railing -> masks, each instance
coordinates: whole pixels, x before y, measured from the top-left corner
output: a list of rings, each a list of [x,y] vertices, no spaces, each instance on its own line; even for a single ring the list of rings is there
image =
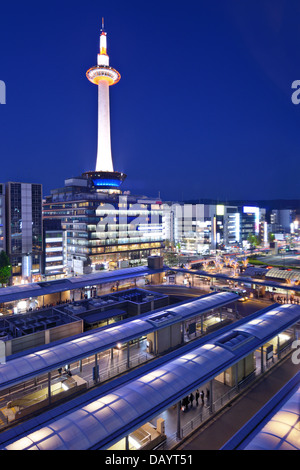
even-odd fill
[[[161,445],[166,449],[170,449],[176,445],[179,441],[187,436],[201,425],[201,424],[210,419],[213,414],[219,411],[237,396],[257,378],[262,376],[260,368],[260,360],[258,357],[257,364],[258,366],[254,372],[236,386],[233,387],[224,394],[216,399],[212,404],[210,408],[199,405],[199,414],[181,427],[180,432],[180,439],[176,433],[168,435],[167,440]],[[131,356],[129,358],[125,357],[120,360],[115,356],[116,366],[111,361],[108,366],[100,371],[98,383],[103,382],[123,373],[134,367],[136,367],[153,359],[152,356],[144,351]],[[292,348],[292,340],[280,350],[280,357],[274,355],[272,359],[264,362],[263,371],[266,372],[276,365],[280,360],[287,356]],[[20,389],[11,392],[10,400],[15,400],[24,396],[25,386],[25,381]],[[48,380],[47,375],[43,376],[39,378],[42,380],[42,383],[31,386],[35,392],[45,388],[45,384]],[[92,372],[85,377],[89,387],[95,386],[95,382],[92,377]],[[91,363],[95,363],[95,357],[91,356],[82,361],[82,365],[86,365]],[[74,366],[80,368],[80,363],[79,361],[72,364],[72,370],[74,374]],[[2,423],[0,418],[0,427],[7,425],[9,420],[5,423]],[[101,356],[97,359],[101,360]],[[61,379],[58,375],[57,379]],[[52,375],[52,380],[55,379]]]
[[[107,367],[106,369],[101,371],[99,375],[100,381],[101,382],[102,382],[122,373],[123,372],[128,371],[128,370],[141,364],[146,362],[152,358],[147,354],[145,352],[144,354],[140,354],[130,358],[129,363],[128,365],[127,359],[125,359],[112,368],[111,367]]]
[[[244,390],[254,383],[255,380],[263,375],[260,370],[256,369],[255,371],[237,385],[233,387],[211,404],[206,406],[199,405],[199,414],[181,427],[179,433],[176,432],[168,435],[166,440],[156,448],[160,450],[169,450],[175,447],[183,439],[191,434],[203,424],[208,421],[218,412],[226,406]],[[274,357],[274,361],[270,360],[266,363],[264,363],[264,373],[270,370],[270,369],[278,364],[279,360],[287,356],[292,346],[292,342],[284,347],[280,352],[280,359]]]

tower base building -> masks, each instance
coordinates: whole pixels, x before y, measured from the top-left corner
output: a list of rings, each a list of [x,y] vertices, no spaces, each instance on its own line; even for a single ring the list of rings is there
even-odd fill
[[[70,274],[87,274],[98,270],[120,268],[138,265],[147,261],[148,256],[161,254],[163,246],[162,211],[162,201],[142,196],[135,196],[126,194],[115,188],[106,189],[100,188],[94,183],[93,177],[85,174],[80,177],[65,180],[65,186],[51,191],[51,195],[46,197],[43,208],[43,220],[59,219],[66,236],[65,254],[67,271]]]

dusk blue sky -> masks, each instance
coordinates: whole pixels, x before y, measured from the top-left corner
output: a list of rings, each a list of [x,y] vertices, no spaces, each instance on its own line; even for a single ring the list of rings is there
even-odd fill
[[[63,186],[64,179],[95,168],[97,145],[97,88],[88,81],[85,74],[91,66],[96,65],[102,16],[108,36],[108,51],[111,65],[121,73],[121,81],[110,89],[112,150],[115,170],[125,172],[128,176],[123,188],[135,194],[157,196],[159,192],[164,201],[193,198],[240,199],[299,198],[300,108],[291,102],[292,82],[300,79],[300,3],[296,0],[216,0],[212,2],[198,0],[122,1],[66,0],[43,2],[18,1],[1,3],[0,20],[0,79],[6,82],[7,104],[0,106],[0,134],[1,182],[14,181],[42,183],[44,196],[54,188]]]

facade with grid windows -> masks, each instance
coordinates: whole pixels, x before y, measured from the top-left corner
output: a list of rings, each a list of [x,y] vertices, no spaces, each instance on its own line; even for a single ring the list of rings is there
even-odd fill
[[[65,250],[66,267],[69,274],[85,274],[106,268],[119,268],[137,265],[147,261],[148,256],[161,254],[163,246],[162,215],[162,202],[159,200],[125,194],[118,191],[105,191],[96,187],[88,177],[81,177],[67,181],[65,187],[51,191],[51,195],[46,197],[43,207],[43,220],[60,220],[62,228],[65,232],[66,241]]]
[[[23,280],[31,281],[39,278],[41,274],[41,265],[43,245],[42,220],[42,184],[37,184],[13,182],[9,182],[5,184],[6,216],[6,251],[9,257],[12,268],[12,283],[19,283]]]

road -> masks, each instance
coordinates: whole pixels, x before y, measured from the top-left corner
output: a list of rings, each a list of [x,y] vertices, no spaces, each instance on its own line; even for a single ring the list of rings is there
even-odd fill
[[[299,268],[300,266],[300,256],[298,255],[286,253],[281,253],[283,254],[274,255],[270,255],[259,257],[257,257],[257,260],[261,261],[267,265],[276,267],[276,265],[285,266],[294,266]]]

